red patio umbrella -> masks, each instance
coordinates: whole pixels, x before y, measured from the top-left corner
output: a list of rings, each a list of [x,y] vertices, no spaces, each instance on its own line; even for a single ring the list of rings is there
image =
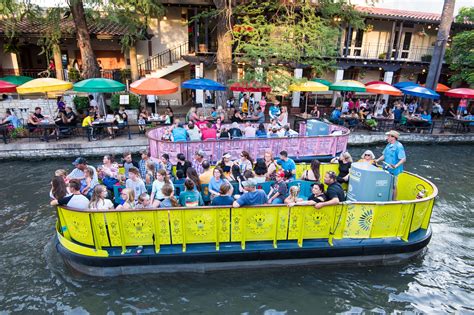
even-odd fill
[[[179,87],[178,85],[168,80],[160,78],[156,78],[150,77],[151,78],[146,78],[138,80],[134,82],[130,85],[130,91],[137,94],[142,95],[161,95],[170,94],[174,93],[178,91]]]
[[[384,84],[372,84],[366,86],[366,92],[370,92],[371,93],[387,95],[400,96],[402,95],[402,92],[398,89],[390,85]]]
[[[365,83],[366,86],[370,85],[379,84],[390,85],[389,83],[382,81],[372,81]]]
[[[268,85],[266,85],[257,81],[244,81],[242,82],[237,82],[230,85],[230,90],[234,91],[243,92],[271,92],[271,87]]]
[[[17,92],[16,87],[16,85],[5,81],[0,80],[0,93],[15,93]]]
[[[473,99],[474,97],[474,89],[466,88],[458,88],[456,89],[452,89],[446,92],[445,95],[450,97],[461,98],[468,98]]]

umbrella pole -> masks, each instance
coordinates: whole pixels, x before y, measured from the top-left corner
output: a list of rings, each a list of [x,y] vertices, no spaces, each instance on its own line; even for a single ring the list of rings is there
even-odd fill
[[[51,119],[55,118],[53,117],[53,113],[50,105],[49,99],[47,95],[47,91],[45,94],[45,97],[47,102],[48,110],[50,114]]]
[[[305,114],[307,114],[308,100],[308,94],[306,94],[305,101]]]

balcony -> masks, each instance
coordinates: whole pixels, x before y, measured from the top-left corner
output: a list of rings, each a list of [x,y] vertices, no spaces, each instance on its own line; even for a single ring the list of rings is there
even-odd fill
[[[389,48],[389,44],[365,44],[359,47],[352,45],[346,49],[343,47],[339,53],[339,58],[360,59],[381,60],[385,60],[387,52]],[[430,62],[434,47],[412,46],[414,47],[404,47],[397,53],[395,49],[392,49],[392,56],[387,60],[398,61],[423,62]]]

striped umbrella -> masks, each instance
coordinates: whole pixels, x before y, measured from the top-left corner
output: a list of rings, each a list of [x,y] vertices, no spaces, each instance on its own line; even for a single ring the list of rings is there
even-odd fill
[[[363,83],[353,80],[342,80],[334,83],[329,86],[330,91],[331,90],[338,91],[345,91],[360,92],[364,92],[366,91],[366,87]]]

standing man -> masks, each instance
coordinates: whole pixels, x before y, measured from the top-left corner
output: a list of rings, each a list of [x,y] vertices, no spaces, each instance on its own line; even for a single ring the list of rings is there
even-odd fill
[[[391,130],[386,133],[388,143],[383,152],[381,157],[375,160],[375,162],[386,161],[388,168],[388,170],[395,178],[394,184],[393,199],[396,199],[396,192],[397,176],[403,172],[403,165],[406,161],[406,157],[405,150],[402,144],[398,140],[400,135],[397,131]]]

